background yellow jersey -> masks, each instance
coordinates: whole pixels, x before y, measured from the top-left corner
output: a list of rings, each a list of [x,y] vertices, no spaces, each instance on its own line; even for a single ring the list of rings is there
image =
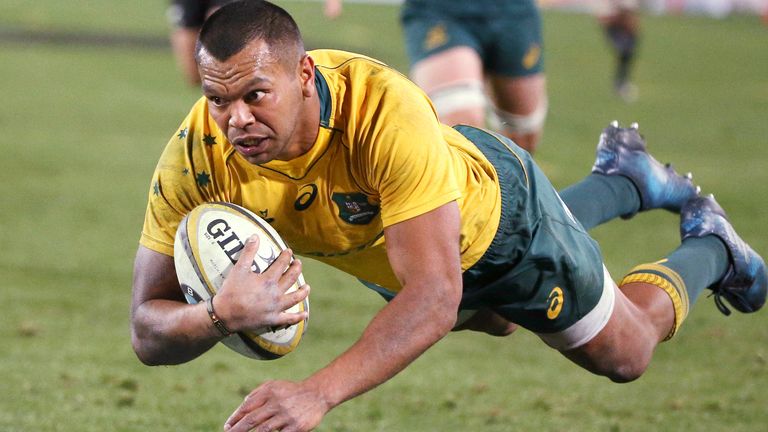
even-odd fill
[[[273,226],[297,254],[318,259],[357,277],[396,291],[401,288],[389,266],[384,245],[383,228],[425,213],[451,201],[458,201],[462,218],[461,241],[462,267],[465,271],[482,256],[496,233],[501,206],[495,169],[475,146],[455,130],[439,123],[431,103],[421,90],[398,72],[370,58],[341,51],[319,50],[309,52],[316,62],[316,85],[322,107],[317,141],[309,152],[291,161],[274,161],[261,165],[250,164],[237,153],[209,115],[206,98],[200,98],[163,152],[153,177],[140,244],[161,253],[172,255],[175,231],[183,216],[198,204],[209,201],[226,201],[241,205],[260,215]]]

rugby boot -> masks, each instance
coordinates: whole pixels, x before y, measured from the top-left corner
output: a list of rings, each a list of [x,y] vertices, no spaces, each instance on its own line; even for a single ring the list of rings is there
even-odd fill
[[[745,242],[739,237],[728,220],[724,211],[715,200],[713,195],[696,197],[685,204],[681,211],[681,220],[680,233],[683,240],[692,237],[703,237],[709,235],[715,235],[725,244],[729,257],[729,265],[724,277],[708,288],[712,290],[716,305],[723,314],[730,315],[730,311],[723,302],[723,298],[735,309],[744,313],[756,312],[765,304],[768,281],[768,277],[764,260]]]
[[[592,173],[606,175],[620,175],[629,179],[638,190],[641,203],[639,211],[645,211],[658,208],[662,208],[677,213],[688,200],[697,196],[700,189],[692,183],[692,174],[679,175],[670,164],[663,165],[648,153],[644,139],[639,133],[637,123],[633,123],[629,128],[621,128],[617,121],[613,121],[601,134],[597,148],[597,154],[596,161],[592,168]],[[636,212],[620,215],[624,219],[628,219],[634,216]]]

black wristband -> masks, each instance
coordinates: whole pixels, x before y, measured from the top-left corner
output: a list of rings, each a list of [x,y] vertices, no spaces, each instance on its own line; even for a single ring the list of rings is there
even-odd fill
[[[206,305],[208,314],[212,321],[214,325],[221,334],[226,337],[231,335],[232,333],[217,316],[213,307],[213,295],[206,300]]]

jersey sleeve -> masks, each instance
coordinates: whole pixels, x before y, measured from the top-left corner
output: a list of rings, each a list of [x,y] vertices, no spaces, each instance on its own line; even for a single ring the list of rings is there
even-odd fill
[[[430,101],[418,87],[396,72],[391,72],[385,82],[375,84],[370,87],[387,89],[379,94],[367,95],[367,106],[372,107],[362,115],[357,132],[357,140],[362,143],[357,156],[365,186],[370,188],[380,201],[382,222],[385,227],[420,215],[461,197],[460,189],[454,175],[451,151],[441,131],[441,127]]]
[[[201,100],[195,106],[165,147],[152,177],[143,227],[140,240],[140,244],[157,252],[172,256],[174,240],[177,228],[185,215],[195,207],[205,202],[227,200],[221,186],[225,181],[226,170],[223,162],[217,160],[215,144],[223,145],[224,138],[208,116],[205,101]]]

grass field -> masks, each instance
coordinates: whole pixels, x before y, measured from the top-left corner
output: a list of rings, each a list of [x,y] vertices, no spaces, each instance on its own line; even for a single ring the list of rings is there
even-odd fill
[[[328,362],[354,341],[383,301],[348,277],[310,261],[304,274],[313,286],[311,324],[298,351],[275,362],[254,362],[220,347],[182,366],[149,368],[140,364],[130,348],[128,318],[132,263],[140,231],[150,177],[160,151],[199,93],[182,82],[168,50],[71,44],[27,44],[0,39],[0,146],[0,197],[0,273],[2,300],[0,335],[0,431],[217,431],[245,394],[267,378],[301,379]],[[768,314],[721,316],[710,299],[703,296],[674,341],[661,345],[648,372],[634,384],[618,385],[580,370],[523,330],[504,340],[462,333],[450,335],[390,382],[330,412],[318,431],[768,431]],[[581,178],[591,166],[598,132],[612,119],[639,122],[653,152],[662,160],[673,160],[681,171],[692,171],[705,192],[714,192],[743,236],[760,252],[768,254],[765,202],[768,190],[768,29],[753,17],[736,17],[722,21],[685,17],[645,17],[642,53],[636,74],[642,97],[635,105],[623,105],[610,94],[610,57],[593,18],[547,11],[545,21],[550,113],[538,161],[559,188]],[[7,30],[103,33],[165,37],[164,2],[75,1],[69,2],[4,0],[0,6],[0,36]],[[324,22],[318,3],[281,2],[297,16],[310,47],[338,47],[376,56],[405,72],[406,65],[394,7],[349,4],[341,21]],[[672,214],[652,213],[595,230],[614,278],[635,264],[660,258],[678,244],[677,219]]]

